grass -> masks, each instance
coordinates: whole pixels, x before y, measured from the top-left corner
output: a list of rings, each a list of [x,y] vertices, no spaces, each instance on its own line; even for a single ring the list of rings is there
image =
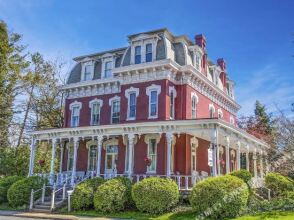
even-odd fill
[[[23,211],[27,208],[25,206],[19,207],[12,207],[7,204],[9,203],[3,203],[1,204],[0,202],[0,210],[11,211]]]
[[[294,218],[294,212],[284,211],[276,211],[274,212],[267,212],[256,215],[250,216],[243,216],[239,218],[235,219],[238,220],[271,220],[275,219],[286,220],[293,220]]]

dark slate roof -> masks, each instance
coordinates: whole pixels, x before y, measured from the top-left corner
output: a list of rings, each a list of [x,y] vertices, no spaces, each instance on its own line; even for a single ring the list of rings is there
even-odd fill
[[[109,50],[96,53],[85,55],[73,58],[74,61],[78,61],[87,57],[91,57],[98,56],[108,53],[123,53],[127,48],[128,47],[123,47],[121,48],[120,48]]]

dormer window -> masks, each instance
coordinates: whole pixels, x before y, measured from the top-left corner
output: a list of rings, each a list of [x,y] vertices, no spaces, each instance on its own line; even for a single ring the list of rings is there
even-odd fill
[[[153,44],[150,43],[146,44],[146,54],[145,61],[148,62],[152,62],[152,45]]]
[[[93,79],[91,78],[92,76],[92,71],[91,73],[92,67],[92,65],[86,65],[85,68],[84,77],[84,81],[87,81]]]
[[[195,58],[195,66],[197,70],[200,70],[200,68],[201,62],[200,64],[201,60],[200,56],[197,52]]]
[[[135,64],[140,64],[141,62],[141,46],[136,46],[135,49]]]
[[[112,77],[112,61],[108,61],[103,65],[105,65],[104,72],[104,78],[108,78]]]

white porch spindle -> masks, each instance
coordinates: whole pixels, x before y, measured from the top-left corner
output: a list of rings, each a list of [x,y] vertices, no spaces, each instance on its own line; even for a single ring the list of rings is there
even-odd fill
[[[33,174],[34,166],[35,158],[36,142],[34,139],[32,139],[30,149],[31,150],[30,155],[29,169],[29,173],[28,176],[32,176]]]
[[[230,137],[226,137],[227,146],[226,147],[226,173],[227,175],[230,171],[230,149],[229,151],[230,147]]]
[[[237,170],[240,170],[241,165],[241,161],[240,158],[241,157],[240,150],[241,144],[238,140],[237,145]]]
[[[221,166],[220,161],[220,146],[217,146],[217,158],[216,156],[217,164],[217,169],[218,167],[217,171],[218,175],[221,175],[221,171],[220,167],[221,169],[220,164]]]
[[[254,176],[256,179],[257,175],[257,160],[256,149],[255,147],[253,155],[254,169]]]
[[[129,178],[131,178],[133,173],[133,155],[134,145],[134,141],[135,135],[133,134],[128,134],[128,154],[129,152],[128,159],[129,159],[128,162],[128,172],[129,170],[128,174]]]
[[[246,159],[246,167],[247,171],[250,171],[250,167],[249,154],[249,145],[247,146]]]
[[[166,173],[167,177],[170,177],[171,173],[171,155],[172,157],[171,152],[172,144],[173,134],[171,132],[167,132],[169,133],[166,133],[167,149],[167,153],[166,151],[167,155],[166,166]]]
[[[62,174],[63,164],[63,160],[64,148],[63,143],[64,142],[60,143],[60,160],[59,173]]]
[[[52,139],[52,154],[51,158],[50,171],[50,179],[52,185],[54,182],[54,171],[55,159],[56,149],[57,141],[56,139]]]
[[[74,149],[73,162],[72,173],[71,180],[71,184],[73,187],[75,183],[76,171],[77,155],[77,151],[79,146],[79,139],[80,138],[76,137],[73,139],[74,143]]]
[[[99,135],[98,137],[97,135],[97,162],[96,169],[97,167],[96,174],[98,176],[100,176],[101,170],[101,156],[102,144],[103,136]]]

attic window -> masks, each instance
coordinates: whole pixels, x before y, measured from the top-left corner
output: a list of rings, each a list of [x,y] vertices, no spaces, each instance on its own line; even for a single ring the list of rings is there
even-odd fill
[[[140,64],[141,62],[141,46],[136,46],[135,49],[135,64]]]
[[[92,79],[92,65],[85,65],[84,74],[84,81],[87,81]]]

